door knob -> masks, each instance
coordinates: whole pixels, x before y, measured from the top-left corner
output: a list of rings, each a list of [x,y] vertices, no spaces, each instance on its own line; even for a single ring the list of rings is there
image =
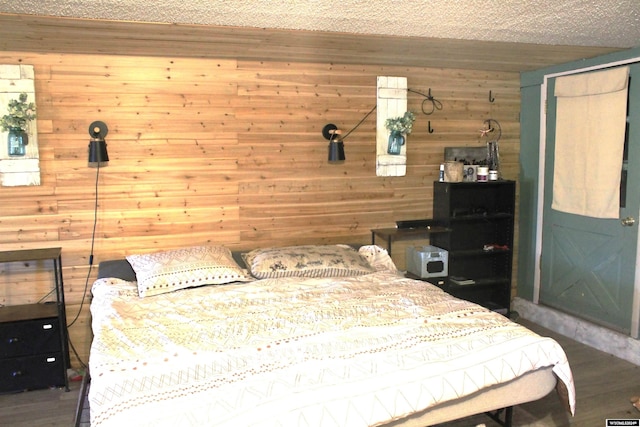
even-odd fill
[[[632,217],[627,217],[621,220],[621,224],[624,226],[633,226],[635,223],[635,219]]]

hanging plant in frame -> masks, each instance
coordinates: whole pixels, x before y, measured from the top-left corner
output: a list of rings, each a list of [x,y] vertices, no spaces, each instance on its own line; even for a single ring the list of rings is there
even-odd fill
[[[8,152],[9,156],[24,156],[26,152],[26,146],[28,143],[28,135],[27,131],[28,123],[36,118],[36,110],[35,103],[27,101],[28,97],[26,93],[21,93],[17,99],[9,100],[7,113],[0,118],[0,126],[4,132],[8,132]]]
[[[401,149],[405,142],[405,136],[411,133],[413,124],[415,120],[415,115],[410,111],[406,111],[402,117],[388,118],[385,122],[385,126],[390,132],[388,143],[388,148],[387,150],[388,154],[397,155],[401,154]]]

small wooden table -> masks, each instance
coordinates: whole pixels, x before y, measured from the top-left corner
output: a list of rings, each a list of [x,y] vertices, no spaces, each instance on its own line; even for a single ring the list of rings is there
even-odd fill
[[[373,229],[371,230],[372,236],[372,244],[376,245],[376,237],[383,239],[385,239],[389,256],[391,256],[391,251],[392,243],[397,240],[408,240],[424,238],[428,238],[431,234],[438,233],[446,233],[451,231],[451,229],[443,226],[433,225],[435,226],[428,226],[412,228],[391,228]]]

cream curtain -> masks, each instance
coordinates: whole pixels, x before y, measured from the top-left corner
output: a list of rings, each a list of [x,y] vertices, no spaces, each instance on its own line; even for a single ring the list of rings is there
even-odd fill
[[[620,67],[603,71],[560,77],[556,79],[555,94],[557,98],[557,108],[552,209],[564,212],[598,218],[619,218],[620,177],[622,164],[626,119],[629,67]]]

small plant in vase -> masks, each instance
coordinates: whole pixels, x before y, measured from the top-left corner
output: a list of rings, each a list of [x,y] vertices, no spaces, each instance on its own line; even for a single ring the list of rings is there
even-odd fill
[[[401,153],[401,148],[405,142],[405,136],[411,133],[413,124],[415,120],[415,115],[410,111],[406,111],[403,116],[394,118],[388,118],[385,122],[385,126],[390,132],[387,151],[388,154],[397,155]]]
[[[28,143],[28,138],[27,129],[28,123],[36,118],[36,108],[34,102],[27,102],[27,93],[21,93],[18,99],[9,100],[7,113],[0,118],[0,126],[4,132],[8,132],[8,152],[9,156],[25,156],[25,148]]]

